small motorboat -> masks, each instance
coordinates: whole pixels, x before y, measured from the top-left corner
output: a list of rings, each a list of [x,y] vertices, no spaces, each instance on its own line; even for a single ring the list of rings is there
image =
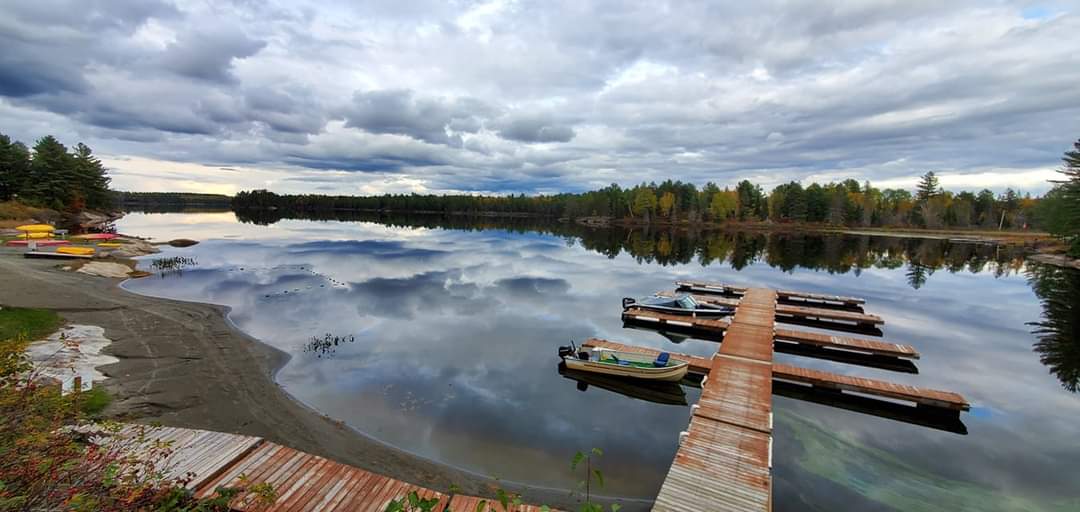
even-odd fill
[[[715,317],[732,315],[735,311],[734,307],[698,302],[692,295],[683,293],[670,296],[655,295],[641,299],[627,298],[622,299],[623,310],[633,307],[665,313],[696,316],[706,316]]]
[[[597,347],[589,351],[581,350],[571,341],[571,345],[559,347],[559,355],[568,369],[622,377],[659,381],[678,382],[685,377],[689,369],[689,362],[671,358],[669,353],[663,352],[656,356],[637,353],[616,351]]]

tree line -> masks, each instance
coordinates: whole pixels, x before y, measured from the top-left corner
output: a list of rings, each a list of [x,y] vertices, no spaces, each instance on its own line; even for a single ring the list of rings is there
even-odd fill
[[[1040,200],[1009,189],[998,195],[989,190],[953,193],[942,189],[934,172],[927,172],[914,193],[900,189],[877,189],[870,184],[849,180],[837,183],[803,185],[794,181],[777,187],[767,194],[757,185],[745,180],[732,189],[709,183],[700,188],[690,183],[670,180],[624,188],[616,184],[594,191],[534,196],[515,195],[503,196],[394,194],[375,196],[281,195],[264,190],[239,192],[231,204],[238,210],[276,208],[294,212],[309,212],[343,210],[394,212],[424,212],[444,214],[515,214],[573,219],[598,218],[633,224],[678,224],[721,223],[730,221],[827,224],[841,226],[911,227],[936,228],[949,227],[1022,228],[1037,222],[1036,207]]]
[[[113,198],[109,190],[110,179],[105,168],[86,144],[79,143],[70,150],[50,134],[38,139],[32,149],[18,141],[13,141],[6,135],[0,133],[0,201],[15,199],[28,204],[60,210],[79,211],[85,208],[103,210],[113,207]]]

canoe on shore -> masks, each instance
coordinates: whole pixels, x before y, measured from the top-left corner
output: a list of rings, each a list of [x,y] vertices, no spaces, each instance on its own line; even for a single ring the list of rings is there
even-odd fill
[[[5,245],[9,246],[24,247],[28,246],[32,243],[36,244],[37,247],[41,247],[65,245],[70,244],[70,241],[66,240],[44,239],[46,240],[33,240],[18,239],[6,241]]]
[[[61,254],[78,255],[92,255],[95,253],[95,249],[90,247],[70,246],[61,246],[56,249],[56,252]]]
[[[27,225],[21,225],[16,227],[15,230],[31,233],[50,233],[55,231],[55,227],[51,225],[45,224],[31,224]]]
[[[90,234],[73,235],[71,238],[79,239],[84,240],[111,240],[117,238],[118,235],[111,233],[88,233]]]
[[[637,353],[616,351],[597,347],[590,351],[580,351],[570,347],[561,347],[560,354],[567,368],[574,370],[630,378],[658,381],[678,382],[685,377],[689,368],[689,362],[671,358],[666,351],[655,356]]]

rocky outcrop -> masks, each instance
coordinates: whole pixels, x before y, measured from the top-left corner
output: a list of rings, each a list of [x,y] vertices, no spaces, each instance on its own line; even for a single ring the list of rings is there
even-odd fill
[[[74,216],[71,223],[76,224],[82,228],[101,229],[106,227],[112,222],[123,215],[120,213],[105,213],[88,210],[83,210]]]
[[[161,252],[158,248],[146,241],[135,239],[125,240],[126,243],[123,246],[107,252],[102,252],[100,256],[104,257],[131,258]]]
[[[126,278],[132,272],[132,268],[124,264],[118,263],[99,261],[90,261],[78,268],[77,272],[95,276],[115,278]]]

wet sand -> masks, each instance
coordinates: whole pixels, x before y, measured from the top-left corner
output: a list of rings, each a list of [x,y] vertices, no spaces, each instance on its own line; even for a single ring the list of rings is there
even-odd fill
[[[242,333],[227,321],[225,307],[140,296],[118,287],[120,280],[59,270],[63,262],[22,258],[22,250],[0,248],[0,305],[54,309],[68,322],[101,326],[113,343],[103,351],[118,358],[119,362],[98,368],[108,379],[101,384],[114,398],[105,414],[121,420],[247,434],[409,482],[445,491],[453,484],[469,495],[492,495],[493,480],[418,457],[375,440],[326,417],[296,401],[274,382],[273,376],[289,356]],[[565,491],[503,487],[522,493],[526,502],[547,504],[561,508],[577,508]],[[624,510],[647,509],[642,503],[624,503]]]

